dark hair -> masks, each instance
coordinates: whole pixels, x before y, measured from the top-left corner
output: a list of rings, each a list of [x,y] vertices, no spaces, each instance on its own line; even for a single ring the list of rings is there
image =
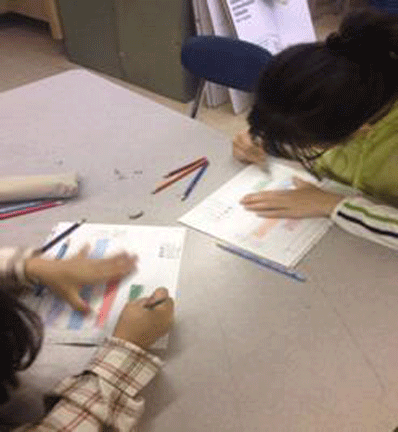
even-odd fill
[[[42,326],[39,316],[24,305],[12,294],[4,289],[0,289],[0,338],[1,358],[2,358],[0,370],[0,403],[6,402],[9,398],[9,388],[18,386],[18,381],[16,375],[17,371],[23,370],[29,367],[35,359],[40,349],[43,337]]]
[[[248,119],[252,136],[262,138],[264,149],[274,155],[292,156],[300,160],[315,158],[322,148],[326,149],[346,139],[368,121],[385,106],[392,103],[398,98],[398,15],[390,15],[368,9],[355,12],[346,16],[337,32],[330,35],[325,42],[308,43],[290,47],[275,56],[260,78],[256,94],[255,102]],[[310,149],[315,145],[318,149],[318,153]]]

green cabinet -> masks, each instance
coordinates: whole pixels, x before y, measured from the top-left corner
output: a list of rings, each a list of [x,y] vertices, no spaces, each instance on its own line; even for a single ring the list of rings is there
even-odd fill
[[[185,39],[194,33],[194,24],[190,0],[58,0],[60,13],[64,31],[66,49],[71,60],[79,64],[128,81],[155,92],[185,102],[192,99],[196,91],[197,81],[181,66],[180,57],[181,46]]]

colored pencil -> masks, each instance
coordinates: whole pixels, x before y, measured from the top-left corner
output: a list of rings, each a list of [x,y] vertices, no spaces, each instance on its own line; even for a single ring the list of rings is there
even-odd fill
[[[230,252],[239,256],[250,260],[256,263],[265,267],[302,282],[306,281],[306,277],[299,272],[291,268],[287,267],[282,264],[273,261],[265,258],[260,257],[255,254],[250,252],[234,246],[217,243],[217,246],[224,250]]]
[[[159,305],[163,303],[168,299],[166,298],[162,298],[164,299],[161,299],[149,304],[145,304],[144,307],[151,310],[153,309]]]
[[[159,183],[158,185],[152,193],[153,194],[155,194],[159,192],[177,181],[186,176],[200,167],[207,163],[207,159],[197,163],[189,168],[179,173],[178,173],[164,181]]]
[[[33,201],[29,201],[18,203],[11,205],[7,205],[0,207],[0,214],[3,214],[18,210],[23,209],[30,207],[34,207],[49,201],[47,200],[35,200]]]
[[[65,255],[69,246],[69,242],[67,239],[61,246],[58,251],[56,256],[55,259],[59,260],[63,258]]]
[[[46,209],[61,205],[63,204],[63,201],[48,201],[43,203],[36,206],[33,206],[24,208],[6,213],[0,214],[0,220],[2,220],[22,215]]]
[[[164,174],[164,178],[168,178],[186,169],[191,167],[191,166],[195,165],[200,162],[206,161],[207,159],[206,157],[202,157],[192,162],[177,169],[172,171],[165,175]]]
[[[186,200],[191,193],[194,188],[198,182],[204,174],[209,164],[207,161],[201,168],[200,170],[195,176],[184,193],[181,199],[182,201]]]
[[[83,224],[86,220],[87,219],[83,219],[73,224],[68,228],[53,239],[51,240],[42,247],[39,249],[39,253],[43,253],[47,251],[60,241],[62,240],[71,233]]]

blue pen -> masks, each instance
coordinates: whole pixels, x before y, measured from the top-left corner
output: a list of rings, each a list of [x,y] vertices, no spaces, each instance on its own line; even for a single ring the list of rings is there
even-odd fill
[[[56,259],[58,260],[63,258],[65,255],[69,246],[69,241],[65,241],[61,246],[59,249],[55,258]],[[44,285],[39,285],[35,287],[36,289],[36,293],[35,291],[36,296],[41,296],[45,287]]]
[[[274,270],[280,273],[302,282],[306,281],[306,277],[299,272],[293,269],[287,267],[282,264],[273,261],[265,258],[262,258],[252,253],[237,247],[218,243],[216,245],[222,249],[252,261],[267,268]]]
[[[181,199],[183,201],[188,198],[193,189],[203,175],[207,168],[209,164],[208,161],[207,163],[203,165],[199,171],[193,179],[189,185]]]
[[[0,214],[3,214],[19,210],[23,210],[23,209],[31,207],[35,207],[39,205],[45,201],[46,200],[33,200],[35,201],[30,201],[24,202],[17,204],[4,206],[0,207]]]

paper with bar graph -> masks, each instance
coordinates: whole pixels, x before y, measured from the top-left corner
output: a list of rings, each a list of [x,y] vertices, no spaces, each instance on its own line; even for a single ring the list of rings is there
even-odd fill
[[[315,181],[314,177],[302,170],[298,170],[273,161],[269,165],[268,173],[253,165],[248,167],[182,217],[179,222],[215,237],[230,244],[249,251],[257,255],[288,266],[294,266],[325,233],[331,225],[331,221],[326,218],[292,219],[280,219],[262,218],[246,210],[239,202],[242,197],[249,193],[253,193],[263,190],[286,189],[293,188],[292,177],[297,176],[310,181]]]
[[[148,296],[158,287],[167,287],[171,297],[176,298],[179,269],[186,229],[177,227],[169,227],[91,224],[83,224],[64,241],[52,249],[46,256],[57,259],[74,255],[86,244],[90,244],[90,258],[99,258],[111,256],[121,251],[138,254],[139,259],[136,271],[119,282],[100,286],[84,286],[80,294],[90,305],[92,313],[87,316],[73,309],[66,303],[46,290],[40,296],[32,295],[25,299],[29,306],[39,313],[45,326],[46,343],[59,343],[98,344],[107,336],[112,334],[120,313],[127,302],[141,297]],[[66,229],[72,223],[62,222],[57,225],[53,231],[51,237],[55,236]]]

